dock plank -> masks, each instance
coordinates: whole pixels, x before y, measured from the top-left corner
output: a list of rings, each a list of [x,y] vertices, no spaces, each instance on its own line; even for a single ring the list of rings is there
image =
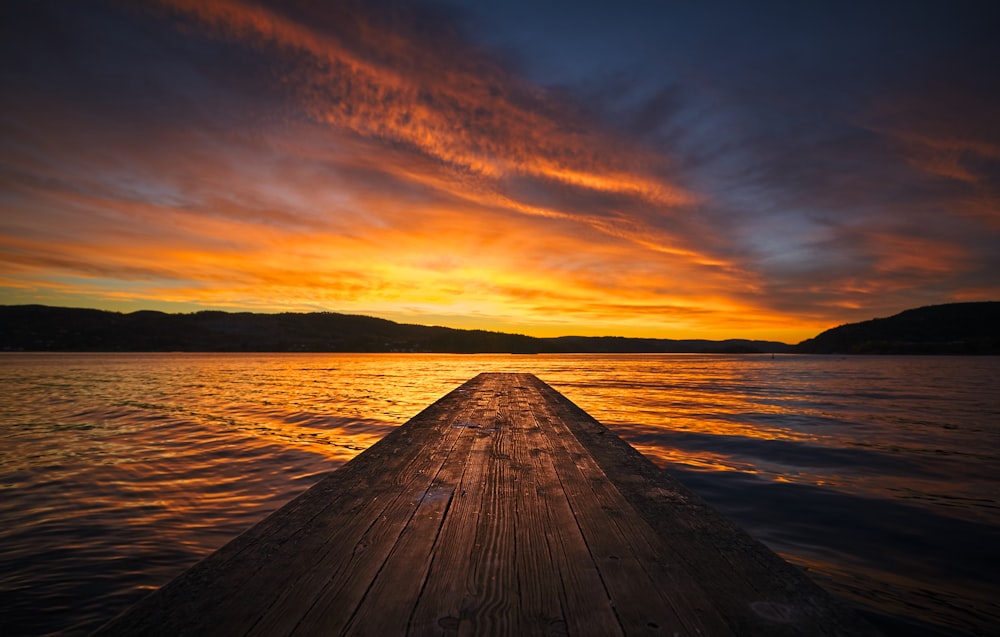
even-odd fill
[[[864,635],[877,633],[795,569],[737,527],[552,388],[531,374],[481,374],[457,388],[324,480],[99,630],[97,635],[739,635]]]
[[[478,431],[473,437],[470,457],[462,468],[462,474],[453,499],[453,504],[437,538],[438,544],[430,562],[429,571],[410,618],[409,627],[418,634],[429,635],[458,635],[465,588],[454,586],[456,575],[468,573],[471,567],[477,528],[486,488],[486,462],[482,461],[482,455],[490,453],[493,444],[490,434]]]
[[[544,427],[553,429],[550,437],[557,445],[556,454],[564,488],[571,499],[577,521],[587,539],[592,558],[597,565],[612,597],[616,602],[616,612],[627,633],[634,634],[663,626],[681,627],[683,634],[730,634],[724,622],[705,600],[697,587],[697,581],[685,578],[679,581],[666,566],[666,555],[655,533],[617,489],[561,419],[555,418],[543,407],[539,409]]]
[[[540,427],[533,411],[528,408],[528,414],[531,419],[531,446],[526,449],[531,461],[530,470],[541,478],[530,502],[536,502],[542,505],[537,507],[525,506],[524,511],[537,510],[549,552],[553,560],[553,570],[547,573],[542,571],[530,575],[544,579],[555,577],[561,582],[560,600],[563,611],[562,621],[569,635],[587,634],[618,635],[623,634],[610,596],[579,525],[575,521],[573,510],[556,468],[551,440],[545,431]]]

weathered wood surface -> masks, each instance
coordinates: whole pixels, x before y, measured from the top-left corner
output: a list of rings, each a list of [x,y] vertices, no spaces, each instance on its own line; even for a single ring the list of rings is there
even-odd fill
[[[349,463],[97,632],[102,635],[624,635],[863,635],[875,632],[803,575],[717,513],[555,390],[530,374],[481,374],[447,395]]]

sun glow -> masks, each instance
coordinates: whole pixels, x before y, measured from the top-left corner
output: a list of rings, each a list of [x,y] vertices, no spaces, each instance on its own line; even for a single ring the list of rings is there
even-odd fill
[[[715,153],[732,140],[710,137],[700,151],[684,135],[701,136],[704,123],[666,92],[626,122],[615,119],[631,107],[608,95],[594,104],[575,92],[533,84],[457,30],[428,28],[405,11],[344,3],[150,0],[123,11],[110,7],[90,24],[67,21],[65,51],[78,51],[79,80],[58,64],[35,76],[25,70],[3,99],[0,217],[0,302],[87,306],[109,309],[329,311],[371,314],[397,320],[545,335],[613,335],[682,338],[762,338],[796,342],[847,319],[870,318],[881,304],[897,310],[909,299],[958,300],[998,293],[984,260],[998,227],[988,165],[998,157],[998,144],[938,126],[918,133],[891,107],[893,126],[865,123],[870,133],[899,151],[899,166],[946,187],[943,195],[895,204],[857,189],[841,169],[806,181],[847,180],[834,191],[793,195],[740,180],[757,175],[735,152]],[[768,175],[799,174],[795,165],[768,168]],[[24,54],[44,68],[48,55]],[[629,132],[632,125],[650,125],[649,132]],[[121,40],[103,37],[117,27]]]

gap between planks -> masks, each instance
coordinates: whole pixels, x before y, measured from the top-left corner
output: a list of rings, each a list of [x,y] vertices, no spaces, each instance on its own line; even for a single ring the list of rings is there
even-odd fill
[[[750,537],[533,374],[488,374],[464,383],[309,490],[99,630],[97,634],[312,635],[864,635],[877,633],[796,569]]]

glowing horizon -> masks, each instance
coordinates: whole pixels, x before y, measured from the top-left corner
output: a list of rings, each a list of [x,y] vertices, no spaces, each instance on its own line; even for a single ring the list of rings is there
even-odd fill
[[[800,341],[836,325],[936,303],[1000,298],[998,167],[1000,143],[988,125],[992,105],[975,94],[860,83],[849,114],[788,109],[775,124],[746,124],[770,115],[770,100],[796,102],[840,87],[800,86],[789,68],[776,66],[758,90],[768,107],[757,107],[739,78],[691,66],[686,80],[674,79],[679,69],[636,72],[631,85],[599,74],[576,87],[538,78],[553,71],[507,61],[500,38],[522,33],[481,31],[458,11],[339,2],[320,8],[303,3],[164,0],[126,6],[113,3],[54,3],[44,10],[18,7],[8,22],[26,25],[24,34],[9,39],[6,59],[31,61],[7,71],[0,163],[0,302],[131,310],[324,311],[371,315],[398,321],[549,336],[590,335]],[[831,52],[827,66],[847,64]]]

